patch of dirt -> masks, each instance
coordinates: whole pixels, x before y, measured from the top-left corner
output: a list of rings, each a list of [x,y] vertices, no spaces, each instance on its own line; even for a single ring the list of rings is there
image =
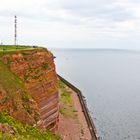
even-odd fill
[[[67,91],[70,92],[71,97],[73,102],[74,114],[75,117],[69,117],[62,114],[61,113],[59,119],[58,132],[63,139],[64,140],[91,140],[92,137],[91,136],[86,120],[84,114],[83,114],[81,105],[79,99],[77,95],[77,93],[76,93],[72,90],[66,86]],[[66,104],[65,107],[68,110],[66,111],[70,111],[71,107],[68,107]],[[60,101],[60,105],[62,105],[61,103]]]

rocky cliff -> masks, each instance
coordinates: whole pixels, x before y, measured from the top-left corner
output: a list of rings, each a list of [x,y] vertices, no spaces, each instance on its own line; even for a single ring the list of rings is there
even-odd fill
[[[41,48],[36,48],[34,49],[28,49],[17,51],[2,52],[0,55],[0,112],[7,112],[11,116],[12,116],[21,122],[26,124],[30,124],[42,130],[48,128],[54,131],[57,127],[59,115],[59,99],[58,90],[57,77],[52,53],[45,49]]]

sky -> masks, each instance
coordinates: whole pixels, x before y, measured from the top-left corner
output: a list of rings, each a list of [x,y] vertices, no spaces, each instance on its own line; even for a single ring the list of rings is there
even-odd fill
[[[0,41],[4,44],[14,44],[14,15],[17,15],[18,18],[17,33],[18,44],[32,45],[36,45],[51,48],[100,48],[123,49],[140,49],[140,0],[0,0]]]

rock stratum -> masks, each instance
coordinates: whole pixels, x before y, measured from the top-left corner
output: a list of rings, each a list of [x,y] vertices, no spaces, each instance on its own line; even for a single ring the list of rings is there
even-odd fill
[[[42,48],[37,48],[33,49],[24,49],[12,51],[6,51],[0,52],[0,112],[5,112],[20,122],[24,124],[28,124],[32,126],[37,128],[42,131],[46,129],[46,128],[55,132],[58,126],[59,114],[59,99],[58,88],[57,77],[55,69],[54,58],[52,53],[46,49]]]

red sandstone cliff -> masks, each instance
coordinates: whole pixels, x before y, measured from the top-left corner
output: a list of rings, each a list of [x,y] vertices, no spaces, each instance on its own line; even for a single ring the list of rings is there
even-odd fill
[[[14,93],[14,99],[9,101],[5,103],[0,105],[0,111],[5,111],[7,112],[14,117],[22,122],[33,125],[43,130],[44,128],[48,128],[54,131],[57,129],[57,125],[59,114],[59,99],[58,90],[57,77],[52,53],[44,49],[36,49],[32,50],[26,50],[4,55],[1,57],[1,61],[6,65],[7,65],[9,69],[12,73],[20,78],[24,83],[25,88],[27,91],[26,95],[28,96],[28,100],[27,97],[22,95],[24,91],[23,91],[19,88],[18,87],[16,93]],[[0,85],[0,100],[5,99],[7,95],[6,90],[6,89],[1,86],[1,83]],[[27,109],[25,114],[24,110],[23,112],[23,107]]]

